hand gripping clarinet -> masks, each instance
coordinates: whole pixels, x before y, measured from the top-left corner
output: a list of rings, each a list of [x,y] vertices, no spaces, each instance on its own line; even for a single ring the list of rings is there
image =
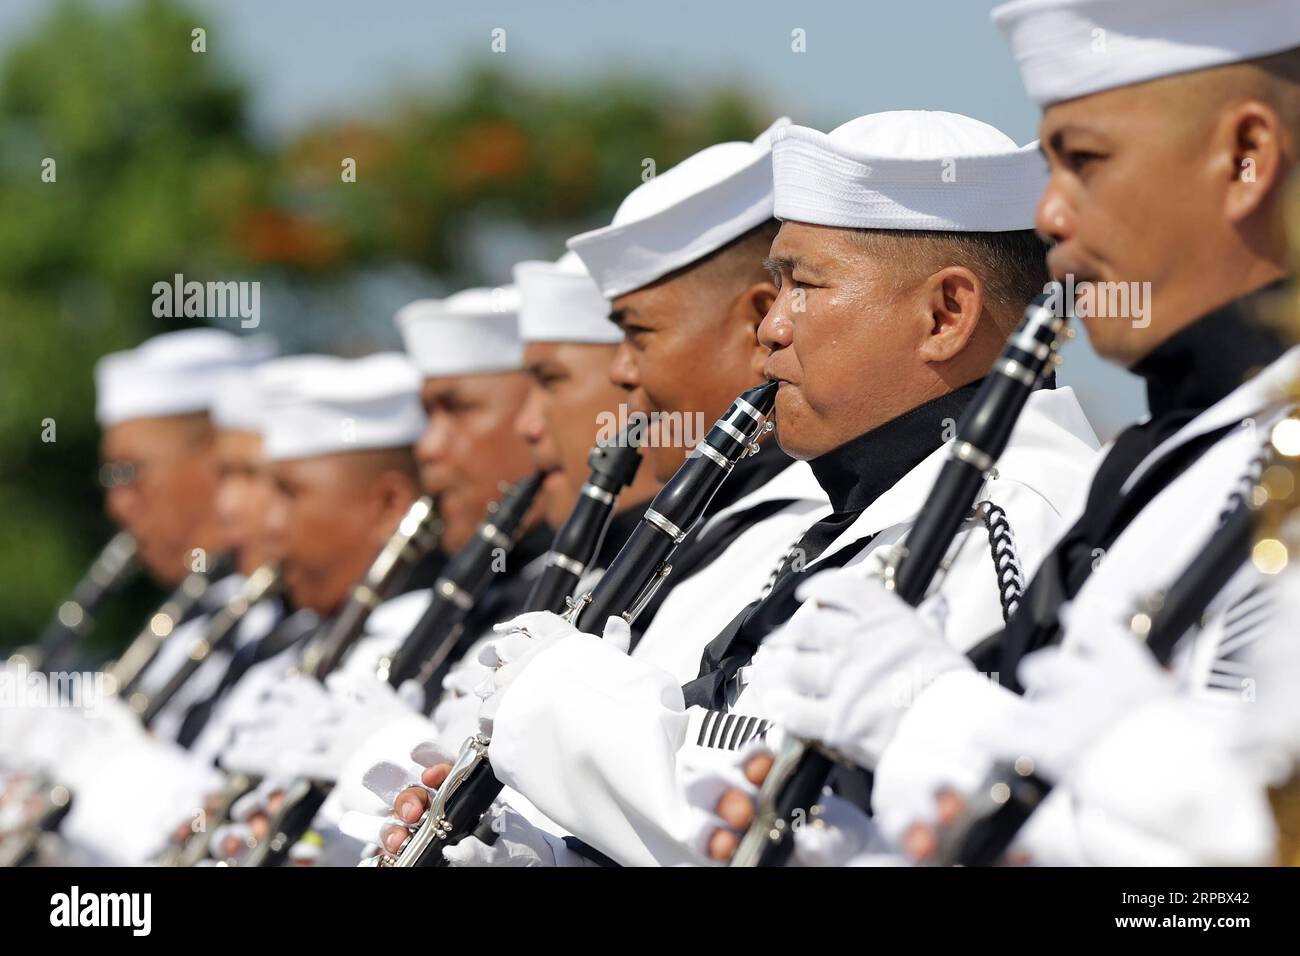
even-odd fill
[[[55,616],[42,633],[35,648],[21,649],[12,656],[11,662],[25,661],[30,670],[54,671],[58,669],[64,658],[94,627],[96,614],[107,600],[138,572],[137,543],[129,533],[122,531],[114,535],[93,562],[68,599],[60,605]]]
[[[489,505],[487,515],[474,536],[447,564],[434,586],[430,605],[392,657],[380,662],[377,677],[397,687],[410,678],[421,684],[427,709],[431,709],[438,696],[440,667],[457,643],[462,622],[492,579],[494,567],[501,556],[509,554],[542,484],[543,476],[533,475],[506,489],[501,499]]]
[[[163,642],[181,622],[186,619],[208,592],[213,582],[229,574],[233,568],[232,558],[224,555],[217,558],[212,568],[205,572],[192,572],[150,618],[148,623],[123,654],[107,671],[106,691],[123,698],[138,714],[147,703],[147,696],[134,688],[143,672],[155,657]],[[105,594],[134,573],[136,545],[132,538],[119,534],[112,539],[74,593],[73,601],[65,602],[64,609],[74,602],[84,611],[87,605],[97,606]],[[14,859],[14,866],[33,857],[42,834],[54,831],[71,808],[72,794],[63,784],[42,780],[40,786],[41,809],[37,815],[37,823],[21,841],[17,837],[3,859]],[[61,656],[71,643],[68,639],[54,657]],[[79,603],[78,594],[88,603]],[[46,658],[46,665],[57,660]],[[93,586],[82,590],[92,580]]]
[[[251,609],[262,601],[278,592],[281,583],[278,568],[269,564],[258,568],[250,574],[240,589],[213,617],[203,638],[191,650],[187,659],[160,690],[148,697],[142,693],[135,694],[130,703],[139,714],[146,728],[150,728],[161,711],[174,697],[180,689],[216,651],[223,650],[232,643],[242,622]]]
[[[195,571],[187,575],[173,593],[150,618],[148,623],[117,660],[107,670],[107,686],[110,693],[115,693],[131,705],[138,681],[176,627],[188,618],[206,595],[214,582],[228,575],[233,569],[233,560],[226,554],[217,558],[213,566],[205,572]],[[139,714],[147,700],[132,707]]]
[[[920,604],[988,476],[1005,448],[1025,402],[1054,366],[1055,354],[1066,331],[1066,317],[1057,314],[1050,304],[1065,301],[1059,290],[1042,294],[1027,307],[1020,324],[960,420],[948,457],[913,527],[885,573],[885,584],[912,606]],[[758,795],[755,819],[741,840],[730,866],[781,866],[793,850],[794,822],[815,807],[837,758],[817,743],[792,739],[777,757]]]
[[[1210,541],[1166,591],[1146,595],[1128,621],[1129,631],[1147,646],[1161,666],[1169,663],[1180,639],[1201,622],[1208,607],[1248,559],[1263,574],[1277,574],[1296,556],[1295,527],[1291,527],[1300,499],[1300,410],[1294,410],[1272,428],[1259,480],[1226,516]],[[1052,784],[1035,773],[1033,760],[1026,757],[995,765],[986,781],[978,788],[962,818],[945,834],[935,855],[935,865],[988,866],[1000,861],[1022,828],[1052,790]],[[1287,332],[1292,342],[1300,338],[1300,320],[1293,316]],[[1291,402],[1300,402],[1300,381],[1289,384]]]
[[[42,777],[31,782],[19,797],[24,800],[39,801],[40,809],[33,814],[31,823],[4,836],[0,843],[0,869],[40,864],[45,840],[56,830],[71,809],[73,796],[67,787]]]
[[[697,523],[713,497],[739,461],[758,450],[757,438],[774,427],[768,419],[774,403],[778,384],[770,382],[743,392],[651,502],[644,516],[592,591],[572,602],[565,619],[579,627],[588,622],[599,629],[609,616],[620,615],[631,624],[672,570],[669,561],[677,547]],[[434,796],[430,808],[394,862],[379,856],[374,866],[445,866],[442,848],[455,843],[475,829],[501,788],[487,761],[489,739],[478,734],[465,744],[446,781]]]
[[[327,647],[341,656],[360,635],[368,614],[346,613],[359,603],[364,609],[377,602],[376,595],[384,595],[401,584],[420,560],[436,548],[441,531],[440,521],[430,499],[422,496],[408,510],[398,527],[353,593],[332,627],[312,642],[289,673],[311,673],[327,656],[322,648]],[[234,803],[252,788],[254,781],[243,773],[228,773],[223,789],[203,815],[216,824],[225,821]],[[207,842],[203,831],[191,835],[180,845],[169,848],[161,859],[162,865],[191,866],[206,857]],[[213,625],[214,630],[221,626],[220,615]],[[212,644],[211,630],[207,643]]]
[[[500,500],[489,505],[488,514],[473,539],[452,558],[435,584],[432,603],[392,661],[380,661],[376,676],[396,687],[409,677],[422,681],[428,701],[435,692],[430,669],[425,668],[418,654],[432,642],[439,647],[454,642],[456,628],[490,581],[494,564],[501,553],[509,553],[541,486],[542,476],[534,475],[508,488]],[[286,790],[281,808],[272,822],[273,836],[253,847],[239,864],[245,866],[277,866],[308,827],[329,791],[325,786],[301,779]]]
[[[365,624],[374,608],[399,590],[422,559],[436,549],[441,535],[441,522],[431,497],[423,496],[412,504],[389,539],[327,631],[304,651],[296,671],[322,680],[334,670],[364,633]],[[311,820],[328,795],[328,789],[306,779],[297,779],[285,788],[280,807],[271,821],[271,835],[248,849],[240,861],[241,866],[274,865],[284,859],[293,843],[309,827]]]
[[[524,606],[529,610],[546,610],[558,612],[564,609],[591,560],[598,552],[615,510],[620,492],[634,480],[641,461],[640,446],[619,435],[614,444],[599,444],[592,449],[588,459],[590,473],[573,508],[553,540],[543,572],[531,590]],[[484,772],[472,788],[479,795],[474,802],[483,804],[482,817],[501,788],[484,763]],[[378,857],[372,865],[391,865],[387,858]],[[494,841],[495,835],[488,832],[481,835],[488,843]],[[469,816],[474,811],[467,804],[465,812]]]

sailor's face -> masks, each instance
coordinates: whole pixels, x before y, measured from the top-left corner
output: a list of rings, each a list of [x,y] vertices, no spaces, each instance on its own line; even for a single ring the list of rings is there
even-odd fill
[[[273,488],[266,516],[266,530],[271,556],[280,562],[283,585],[293,605],[327,615],[337,610],[378,553],[374,513],[345,453],[271,462],[270,475]]]
[[[106,428],[100,450],[106,478],[106,510],[109,516],[138,540],[140,561],[156,581],[165,586],[174,586],[190,571],[195,550],[211,547],[213,542],[197,539],[212,518],[215,503],[216,477],[212,433],[205,420],[182,416],[131,420]]]
[[[692,283],[690,273],[625,294],[614,301],[612,315],[625,333],[609,367],[609,379],[627,391],[629,410],[654,417],[648,432],[646,454],[658,482],[670,480],[699,439],[745,387],[758,383],[759,350],[755,347],[753,326],[729,320],[727,302]]]
[[[515,426],[528,445],[537,470],[547,474],[544,490],[547,522],[558,528],[576,502],[589,471],[586,461],[603,422],[618,421],[618,405],[626,399],[623,391],[609,381],[606,373],[616,346],[578,343],[530,343],[525,348],[524,361],[532,381],[527,399]]]
[[[1071,284],[1093,347],[1101,356],[1128,366],[1200,313],[1198,288],[1206,275],[1214,275],[1215,263],[1205,261],[1206,251],[1214,248],[1215,215],[1223,194],[1220,182],[1230,179],[1230,169],[1216,170],[1194,132],[1197,124],[1181,115],[1162,84],[1142,84],[1103,92],[1048,107],[1040,125],[1040,139],[1052,173],[1037,209],[1036,229],[1051,246],[1047,260],[1052,277]]]
[[[514,430],[514,422],[527,395],[529,379],[522,371],[427,378],[420,395],[431,420],[414,449],[424,490],[435,497],[444,524],[443,549],[452,554],[471,540],[490,503],[501,496],[501,483],[518,481],[532,472],[528,448]]]
[[[816,458],[913,407],[903,386],[915,365],[916,323],[904,321],[908,290],[895,263],[872,261],[847,231],[786,221],[774,241],[768,263],[779,293],[759,328],[759,342],[771,351],[764,366],[765,377],[781,382],[776,401],[776,432],[781,448],[798,459]]]
[[[219,481],[216,502],[217,515],[226,548],[235,552],[239,573],[248,574],[270,559],[265,527],[265,520],[273,489],[266,461],[262,456],[262,437],[256,432],[219,430],[216,439],[216,454]]]

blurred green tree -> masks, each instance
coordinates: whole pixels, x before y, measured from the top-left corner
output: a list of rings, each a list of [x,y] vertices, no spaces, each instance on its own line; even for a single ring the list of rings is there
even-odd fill
[[[79,0],[64,0],[4,55],[0,80],[0,646],[30,640],[109,533],[94,478],[98,433],[93,416],[92,366],[99,356],[187,322],[153,317],[151,285],[178,272],[198,279],[259,279],[320,297],[368,269],[411,265],[445,288],[503,280],[470,239],[475,222],[509,222],[536,239],[535,258],[559,255],[563,236],[600,223],[642,178],[645,159],[661,171],[711,142],[751,137],[767,123],[738,93],[725,89],[684,94],[658,81],[619,75],[568,88],[470,63],[455,86],[440,92],[413,90],[363,118],[313,125],[276,144],[259,143],[250,129],[248,88],[221,55],[191,51],[191,29],[206,20],[180,3],[148,0],[107,8]],[[143,614],[137,602],[97,636],[103,649],[124,639]],[[356,161],[357,181],[344,183],[340,166],[347,157]],[[57,441],[41,440],[46,420],[55,421]],[[354,348],[338,335],[316,347]],[[56,163],[53,183],[41,178],[47,158]],[[356,318],[388,324],[388,314]]]
[[[235,265],[226,237],[242,196],[266,180],[272,157],[261,155],[247,133],[246,92],[217,55],[191,53],[190,34],[195,18],[176,4],[148,1],[110,10],[80,2],[61,2],[0,65],[0,516],[0,641],[14,644],[30,639],[109,532],[93,477],[98,436],[93,417],[92,366],[97,357],[178,324],[151,316],[151,284],[174,271],[203,271]],[[55,424],[54,441],[43,440],[49,420]]]

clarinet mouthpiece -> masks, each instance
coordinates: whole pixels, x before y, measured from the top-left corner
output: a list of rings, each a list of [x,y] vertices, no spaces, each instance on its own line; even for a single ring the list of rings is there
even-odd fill
[[[751,388],[741,393],[736,402],[744,401],[765,416],[770,414],[774,405],[780,382],[772,380]]]

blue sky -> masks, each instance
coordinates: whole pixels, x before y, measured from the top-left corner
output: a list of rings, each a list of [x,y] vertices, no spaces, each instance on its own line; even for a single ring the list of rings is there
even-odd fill
[[[1037,118],[1020,85],[1014,64],[987,14],[994,4],[985,0],[800,0],[723,0],[716,2],[665,0],[516,0],[512,2],[413,0],[190,0],[208,34],[208,49],[228,58],[251,83],[255,121],[264,135],[277,137],[320,118],[383,111],[392,91],[455,84],[462,63],[492,54],[518,73],[579,81],[587,75],[631,70],[665,76],[684,89],[726,81],[751,89],[753,100],[800,123],[827,129],[861,114],[890,109],[943,109],[964,113],[993,124],[1021,143],[1034,138]],[[1099,363],[1082,337],[1068,348],[1062,382],[1076,385],[1098,430],[1107,434],[1142,413],[1145,403],[1137,379]],[[51,0],[4,0],[0,5],[0,47],[49,8]],[[491,54],[492,30],[505,29],[506,52]],[[792,30],[804,30],[806,52],[792,52]]]

